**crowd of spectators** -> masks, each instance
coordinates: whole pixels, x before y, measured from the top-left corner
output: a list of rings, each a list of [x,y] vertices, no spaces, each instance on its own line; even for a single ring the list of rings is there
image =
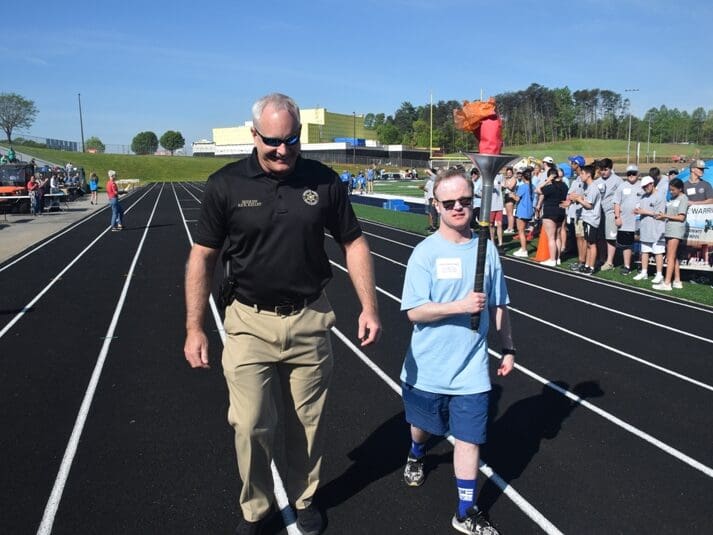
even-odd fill
[[[677,178],[679,171],[673,168],[664,176],[658,167],[653,167],[643,176],[636,165],[627,166],[624,177],[617,176],[611,158],[601,158],[587,164],[583,155],[569,157],[571,172],[569,177],[548,157],[531,165],[508,166],[495,177],[490,216],[492,238],[499,248],[503,248],[503,235],[516,235],[520,246],[511,254],[521,258],[529,258],[528,242],[538,235],[547,241],[549,257],[539,262],[547,266],[558,266],[569,256],[574,256],[568,267],[573,271],[587,275],[619,268],[619,273],[639,281],[648,280],[652,254],[655,271],[651,280],[653,289],[664,291],[683,288],[679,269],[682,263],[695,264],[710,268],[708,247],[704,244],[691,255],[687,250],[685,239],[687,234],[686,214],[689,206],[695,204],[713,204],[713,187],[702,178],[706,165],[701,159],[690,162],[690,177],[684,182]],[[474,184],[474,205],[480,206],[482,190],[477,172],[472,177]],[[635,274],[637,257],[642,268]]]

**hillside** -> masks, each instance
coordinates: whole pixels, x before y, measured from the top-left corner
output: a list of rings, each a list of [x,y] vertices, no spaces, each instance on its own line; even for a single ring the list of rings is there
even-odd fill
[[[231,161],[227,158],[173,156],[148,156],[77,153],[37,148],[17,146],[18,150],[31,154],[38,158],[62,165],[68,161],[85,169],[87,175],[93,171],[97,172],[103,184],[108,169],[116,170],[120,178],[137,178],[143,181],[204,180],[213,172]],[[583,139],[549,144],[512,146],[505,149],[507,153],[537,157],[551,156],[557,161],[566,161],[567,156],[575,154],[583,154],[587,160],[600,157],[611,157],[620,166],[626,163],[626,141],[616,140]],[[650,163],[646,163],[646,144],[642,143],[639,164],[642,168],[657,164],[664,169],[674,166],[671,156],[676,155],[684,155],[688,158],[697,157],[713,157],[713,146],[706,146],[674,144],[651,144],[651,154]],[[338,164],[338,173],[347,168],[350,172],[356,172],[364,166]],[[636,143],[632,141],[631,152],[631,161],[636,163]],[[656,164],[653,161],[653,151],[656,151]]]

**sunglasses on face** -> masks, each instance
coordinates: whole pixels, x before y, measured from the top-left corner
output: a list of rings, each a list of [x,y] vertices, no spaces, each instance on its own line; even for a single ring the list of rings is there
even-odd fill
[[[255,127],[255,131],[261,139],[264,144],[271,147],[278,147],[283,144],[287,146],[292,146],[296,144],[300,141],[300,136],[301,126],[297,133],[293,134],[286,138],[279,138],[269,137],[263,136]]]
[[[455,207],[455,203],[458,202],[463,208],[471,206],[472,202],[472,197],[461,197],[461,198],[450,200],[440,200],[441,205],[447,210],[451,210]]]
[[[628,172],[627,171],[626,176],[634,176],[639,174],[636,172]]]

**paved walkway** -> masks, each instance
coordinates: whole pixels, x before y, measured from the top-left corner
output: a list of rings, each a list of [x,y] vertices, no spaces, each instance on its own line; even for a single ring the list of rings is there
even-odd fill
[[[29,214],[7,214],[7,220],[4,215],[0,215],[0,264],[38,242],[50,236],[92,213],[107,207],[107,224],[109,224],[109,214],[106,193],[100,192],[98,197],[99,201],[97,205],[90,204],[90,196],[86,195],[66,205],[62,202],[62,211],[54,212],[46,212],[40,216],[33,216]]]

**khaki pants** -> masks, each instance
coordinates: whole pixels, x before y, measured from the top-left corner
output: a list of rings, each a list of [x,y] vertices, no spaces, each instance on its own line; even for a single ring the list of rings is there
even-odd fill
[[[270,464],[273,458],[276,428],[284,430],[287,473],[281,474],[289,498],[299,510],[309,506],[319,483],[319,473],[323,449],[323,438],[320,423],[333,367],[332,350],[329,329],[335,324],[335,316],[325,294],[295,315],[281,316],[265,311],[258,312],[253,308],[235,301],[226,309],[225,328],[227,336],[222,361],[230,398],[228,419],[235,431],[235,445],[239,471],[243,484],[240,496],[240,504],[244,518],[254,522],[265,516],[273,501],[273,482]],[[284,414],[284,423],[278,420]]]

